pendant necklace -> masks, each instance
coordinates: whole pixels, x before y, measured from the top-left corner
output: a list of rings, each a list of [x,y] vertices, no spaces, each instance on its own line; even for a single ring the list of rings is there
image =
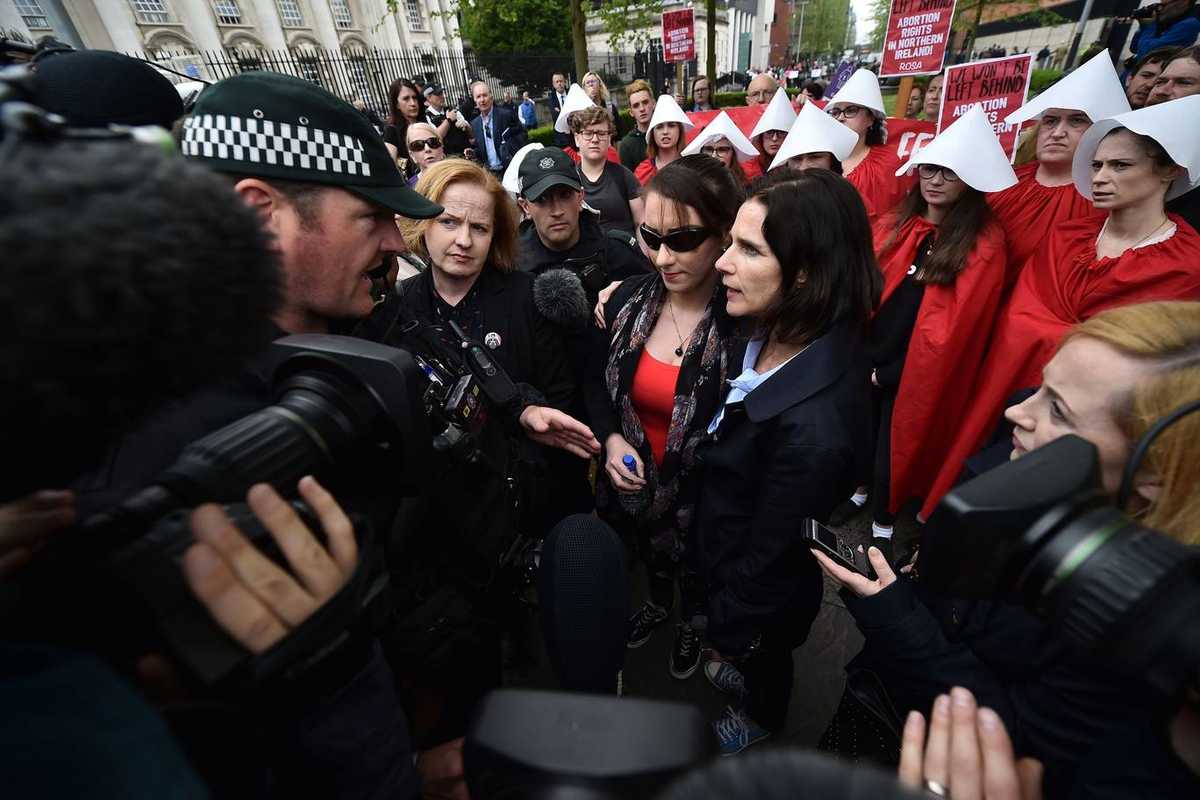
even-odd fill
[[[677,323],[670,297],[668,295],[667,300],[667,304],[676,333],[679,340],[679,346],[673,351],[677,357],[682,357],[684,353],[684,339],[681,334]]]

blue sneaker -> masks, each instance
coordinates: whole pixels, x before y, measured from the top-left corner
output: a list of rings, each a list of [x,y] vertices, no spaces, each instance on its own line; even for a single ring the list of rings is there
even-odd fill
[[[724,661],[710,660],[705,665],[704,671],[706,676],[712,685],[719,691],[741,698],[745,698],[746,692],[743,675],[734,665]]]
[[[720,755],[724,757],[733,755],[769,737],[770,732],[762,728],[743,712],[728,706],[722,716],[717,722],[713,723],[713,727],[718,737]]]

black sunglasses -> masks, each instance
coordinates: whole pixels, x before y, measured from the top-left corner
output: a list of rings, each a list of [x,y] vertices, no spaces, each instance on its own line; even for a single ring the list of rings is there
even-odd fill
[[[690,252],[701,246],[711,235],[708,229],[696,226],[688,226],[675,229],[664,235],[658,233],[643,223],[640,227],[642,238],[648,248],[657,252],[664,243],[674,252]]]
[[[434,149],[438,149],[442,147],[442,140],[437,136],[426,139],[413,140],[408,144],[408,148],[411,153],[418,153],[422,151],[427,147]]]

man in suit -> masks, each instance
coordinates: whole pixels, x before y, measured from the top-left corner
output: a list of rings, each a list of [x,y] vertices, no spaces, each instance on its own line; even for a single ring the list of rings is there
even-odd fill
[[[567,96],[568,88],[567,78],[564,73],[557,72],[552,75],[552,90],[549,94],[548,101],[551,110],[552,122],[557,119]],[[555,132],[555,146],[561,148],[573,145],[573,141],[569,134]]]
[[[527,137],[525,130],[514,112],[495,105],[488,85],[482,81],[476,81],[471,86],[471,93],[480,114],[470,122],[478,161],[486,168],[498,177],[502,175],[516,151],[526,143]]]

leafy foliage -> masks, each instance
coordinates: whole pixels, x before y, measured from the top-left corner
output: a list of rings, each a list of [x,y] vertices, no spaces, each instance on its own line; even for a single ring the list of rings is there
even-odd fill
[[[850,0],[812,0],[802,7],[798,3],[793,25],[794,30],[799,30],[799,22],[803,13],[803,28],[799,48],[800,54],[813,54],[842,51],[846,44],[849,26]]]
[[[628,49],[644,50],[658,28],[663,3],[659,0],[604,0],[593,12],[599,17],[607,34],[607,44],[612,52]]]

